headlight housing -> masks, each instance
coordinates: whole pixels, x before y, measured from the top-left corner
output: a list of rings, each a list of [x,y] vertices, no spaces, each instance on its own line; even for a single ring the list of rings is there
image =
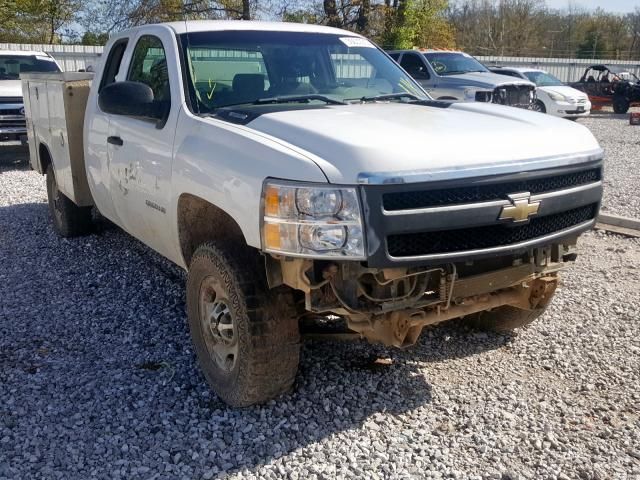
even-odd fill
[[[476,95],[476,91],[477,92],[480,90],[476,88],[468,88],[464,90],[464,94],[465,98],[470,99],[475,99]]]
[[[566,100],[565,96],[556,92],[550,91],[547,92],[550,98],[555,101],[564,101]]]
[[[332,257],[341,257],[354,260],[365,260],[362,219],[357,191],[352,187],[341,187],[298,184],[286,182],[269,181],[264,184],[263,195],[262,248],[267,252],[292,256],[319,258]]]

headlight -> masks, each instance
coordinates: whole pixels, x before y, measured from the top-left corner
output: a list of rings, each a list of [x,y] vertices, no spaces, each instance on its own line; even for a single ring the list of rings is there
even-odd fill
[[[550,91],[547,92],[550,98],[555,101],[564,101],[566,100],[565,96],[556,92]]]
[[[365,259],[363,232],[359,201],[355,188],[338,188],[330,186],[307,186],[303,184],[295,184],[272,182],[266,182],[263,191],[263,212],[262,243],[264,251],[287,255],[311,257],[343,257],[351,259]]]
[[[467,98],[474,99],[478,90],[479,89],[470,88],[468,88],[464,90],[464,96]]]

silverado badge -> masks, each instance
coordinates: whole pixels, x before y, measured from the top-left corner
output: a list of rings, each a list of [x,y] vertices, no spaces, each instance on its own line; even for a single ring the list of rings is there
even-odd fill
[[[532,202],[530,200],[530,193],[528,192],[508,195],[511,205],[507,205],[502,208],[500,215],[497,219],[502,220],[511,220],[514,222],[524,222],[528,221],[530,217],[537,214],[541,203],[540,201]]]

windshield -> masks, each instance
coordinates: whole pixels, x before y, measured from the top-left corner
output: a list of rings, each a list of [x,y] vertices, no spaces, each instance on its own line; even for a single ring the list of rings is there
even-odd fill
[[[545,72],[535,71],[528,72],[524,72],[525,76],[532,82],[540,87],[557,86],[562,86],[565,84],[557,78],[552,75]]]
[[[38,72],[58,72],[59,69],[56,63],[48,57],[42,56],[1,55],[0,56],[0,80],[18,80],[21,73]]]
[[[433,53],[424,53],[425,56],[437,74],[443,76],[461,74],[472,72],[490,72],[487,68],[474,58],[465,53],[439,52]]]
[[[633,73],[626,69],[621,66],[609,66],[609,71],[622,80],[635,82],[639,81],[638,77]]]
[[[261,31],[222,31],[183,34],[181,40],[188,66],[188,87],[193,109],[198,113],[207,113],[221,107],[254,102],[263,99],[292,97],[304,102],[338,103],[396,93],[409,93],[420,99],[429,98],[413,80],[405,74],[399,66],[370,42],[361,38],[328,34]],[[410,97],[398,96],[393,101],[409,101]]]

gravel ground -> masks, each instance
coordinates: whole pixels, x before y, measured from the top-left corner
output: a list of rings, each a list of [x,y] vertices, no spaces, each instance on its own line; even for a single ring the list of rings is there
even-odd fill
[[[542,319],[514,338],[469,331],[458,321],[426,330],[417,346],[409,351],[388,350],[367,344],[311,342],[305,345],[296,392],[276,403],[242,410],[229,410],[210,392],[197,368],[185,321],[183,274],[116,228],[105,226],[89,237],[67,241],[54,236],[48,222],[43,178],[11,164],[0,169],[0,479],[44,478],[51,479],[252,478],[324,479],[337,478],[579,479],[640,479],[640,241],[596,232],[583,236],[579,261],[568,271],[555,301]],[[608,151],[608,187],[625,186],[629,170],[618,170],[632,149],[618,145],[620,133],[594,129]],[[623,128],[618,119],[584,119],[589,126],[601,121]],[[618,198],[608,192],[608,203]]]
[[[608,111],[594,113],[589,117],[578,121],[588,127],[596,137],[605,151],[606,156],[605,165],[605,191],[602,211],[608,213],[640,219],[640,196],[637,191],[640,184],[640,126],[633,126],[629,124],[629,114],[618,115]],[[640,111],[637,107],[632,111]]]

